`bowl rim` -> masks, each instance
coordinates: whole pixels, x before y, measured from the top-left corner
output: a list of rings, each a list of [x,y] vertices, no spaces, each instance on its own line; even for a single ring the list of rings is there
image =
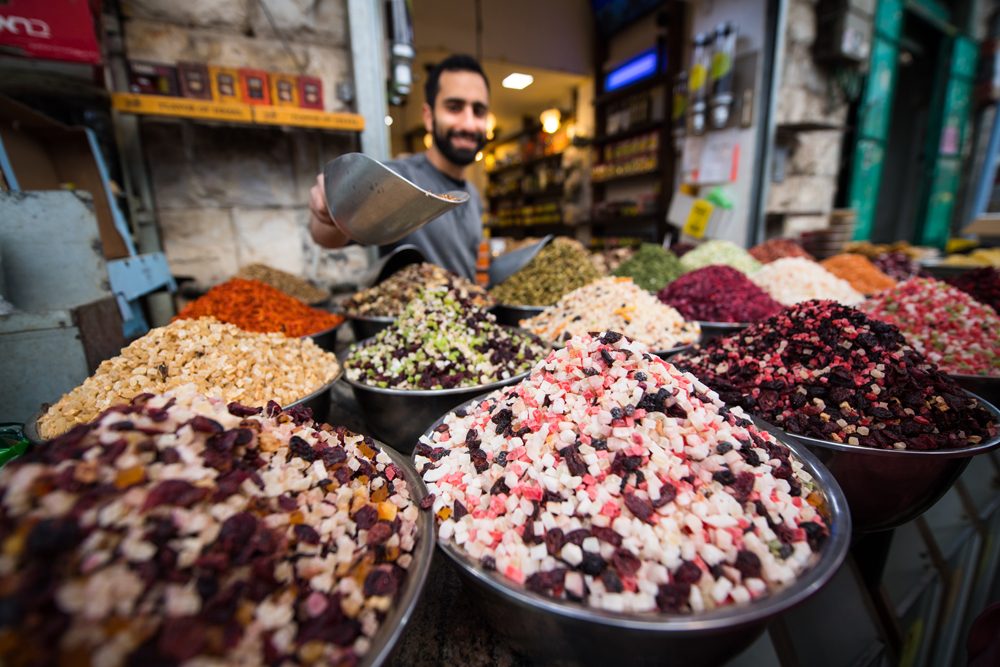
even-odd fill
[[[733,330],[734,331],[746,328],[755,323],[751,322],[724,322],[718,321],[694,320],[694,321],[704,328],[709,328]]]
[[[377,323],[386,323],[388,324],[394,322],[399,316],[371,316],[355,315],[345,311],[343,314],[345,321],[350,320]]]
[[[927,450],[903,449],[881,449],[835,442],[789,432],[774,424],[757,417],[752,418],[763,428],[770,431],[772,435],[783,434],[808,446],[815,446],[834,451],[886,457],[896,456],[923,457],[935,457],[940,459],[965,458],[988,452],[1000,446],[1000,409],[973,392],[963,389],[964,393],[978,401],[992,416],[998,427],[998,432],[995,436],[975,445],[959,448]]]
[[[827,584],[839,570],[846,557],[852,534],[852,523],[845,495],[836,479],[803,444],[775,438],[797,457],[822,490],[830,522],[830,535],[823,547],[818,561],[786,588],[746,605],[732,605],[708,612],[687,614],[668,614],[660,612],[630,613],[611,612],[568,601],[545,596],[508,582],[498,573],[488,573],[449,540],[438,540],[438,547],[467,575],[493,592],[516,603],[553,614],[561,619],[593,623],[620,630],[655,632],[715,633],[721,630],[762,623],[811,597]],[[489,394],[483,394],[448,412],[437,420],[424,432],[418,443],[431,436],[447,417],[459,409],[466,409],[488,398]],[[411,455],[411,460],[417,456],[416,447]]]
[[[290,403],[282,408],[293,407],[305,403],[320,396],[323,393],[330,390],[341,378],[345,376],[345,372],[342,363],[338,362],[339,369],[334,378],[305,396]]]
[[[387,455],[401,472],[409,488],[411,501],[418,509],[418,516],[415,522],[419,531],[417,543],[412,551],[413,559],[405,581],[403,590],[397,601],[386,615],[373,638],[370,650],[358,661],[362,665],[380,665],[388,658],[416,609],[427,580],[434,555],[434,549],[437,542],[437,531],[434,518],[430,511],[420,508],[419,502],[428,494],[422,479],[409,459],[378,439],[372,438],[379,450]]]
[[[676,354],[690,350],[700,343],[700,337],[699,340],[694,342],[680,345],[664,350],[650,350],[650,353],[664,360]]]
[[[303,335],[299,337],[300,339],[311,338],[315,338],[332,332],[343,326],[346,322],[346,318],[342,314],[336,313],[338,315],[343,319],[337,324],[328,328],[312,333]]]
[[[501,303],[497,302],[487,310],[500,309],[504,309],[517,312],[530,312],[536,314],[549,308],[555,304],[547,305],[522,305]]]
[[[948,377],[957,378],[962,380],[975,381],[1000,384],[1000,375],[986,375],[962,373],[945,373]]]

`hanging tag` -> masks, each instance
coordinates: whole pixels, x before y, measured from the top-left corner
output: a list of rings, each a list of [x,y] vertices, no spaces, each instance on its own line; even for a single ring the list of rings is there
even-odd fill
[[[695,238],[703,238],[708,226],[714,207],[713,205],[704,199],[698,199],[693,202],[682,231],[685,234]]]

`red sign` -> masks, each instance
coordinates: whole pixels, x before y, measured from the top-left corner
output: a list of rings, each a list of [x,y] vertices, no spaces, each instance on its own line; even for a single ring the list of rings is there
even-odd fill
[[[98,64],[102,60],[94,30],[94,21],[88,0],[7,0],[0,3],[0,52],[34,58]]]

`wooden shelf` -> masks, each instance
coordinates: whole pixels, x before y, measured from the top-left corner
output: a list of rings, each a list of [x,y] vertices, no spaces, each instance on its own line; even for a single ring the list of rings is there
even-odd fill
[[[525,168],[534,166],[541,163],[563,157],[561,152],[513,164],[505,165],[495,168],[491,171],[487,172],[487,176],[492,176]]]
[[[358,114],[348,113],[336,113],[293,107],[258,106],[238,103],[225,103],[187,98],[127,93],[112,93],[112,107],[118,112],[172,118],[182,118],[206,121],[213,121],[254,126],[284,126],[341,131],[361,132],[364,128],[364,118]]]
[[[522,199],[545,198],[563,195],[564,191],[563,187],[561,186],[551,187],[544,190],[532,192],[514,192],[496,195],[489,195],[487,199],[491,200],[504,201]]]
[[[595,145],[602,145],[628,139],[633,137],[663,129],[665,121],[653,121],[640,124],[626,130],[609,135],[603,135],[595,136],[590,142]]]
[[[640,223],[659,222],[665,218],[665,212],[661,211],[655,211],[632,215],[609,216],[591,219],[588,223],[593,226],[603,226]]]
[[[598,180],[591,178],[592,185],[606,185],[604,184],[619,182],[659,174],[660,172],[659,168],[653,168],[653,169],[607,178]]]

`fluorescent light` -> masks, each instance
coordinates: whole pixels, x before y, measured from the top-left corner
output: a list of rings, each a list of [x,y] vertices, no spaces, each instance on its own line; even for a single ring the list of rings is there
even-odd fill
[[[608,73],[605,80],[605,92],[610,92],[621,88],[653,75],[658,71],[659,60],[656,48],[641,53]]]
[[[521,90],[532,84],[534,79],[532,75],[516,72],[515,72],[508,75],[502,82],[502,86],[509,89]]]

